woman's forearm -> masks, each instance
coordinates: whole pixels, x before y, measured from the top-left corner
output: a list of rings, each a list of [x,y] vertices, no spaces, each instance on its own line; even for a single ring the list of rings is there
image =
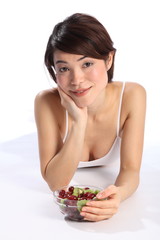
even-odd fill
[[[81,122],[75,123],[77,122],[73,123],[72,127],[69,133],[63,146],[56,156],[53,157],[47,166],[45,174],[45,179],[47,182],[49,186],[52,191],[57,189],[63,186],[68,185],[74,174],[77,168],[78,164],[81,159],[82,154],[83,150],[85,131],[86,127],[85,123]]]
[[[132,195],[136,190],[139,184],[139,171],[135,170],[130,170],[124,169],[126,170],[121,170],[116,180],[115,185],[120,188],[119,189],[121,198],[120,200],[122,201],[126,199]]]

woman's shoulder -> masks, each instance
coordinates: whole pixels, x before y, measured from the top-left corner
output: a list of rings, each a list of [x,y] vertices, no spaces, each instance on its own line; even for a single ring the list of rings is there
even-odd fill
[[[125,92],[131,92],[129,93],[136,91],[146,92],[145,91],[145,90],[144,86],[143,86],[137,82],[125,82],[119,81],[115,81],[111,83],[113,84],[113,85],[119,88],[122,88],[122,85],[125,84]]]
[[[137,82],[122,82],[118,81],[116,82],[117,81],[113,82],[113,84],[120,92],[124,83],[125,84],[124,89],[124,98],[128,99],[133,98],[133,97],[138,95],[142,97],[146,97],[146,91],[144,87],[145,86],[143,86]]]
[[[48,110],[57,114],[64,111],[62,107],[59,94],[57,88],[52,88],[50,89],[43,90],[39,92],[38,92],[36,96],[35,97],[34,106],[35,104],[35,110],[38,109],[42,111],[42,112],[46,112],[46,109],[48,112]]]
[[[132,110],[136,108],[145,107],[146,103],[146,92],[145,87],[140,84],[136,82],[125,82],[124,90],[123,95],[123,106],[125,106],[124,109],[126,114]],[[114,85],[117,87],[119,94],[122,90],[123,82],[114,82]]]
[[[130,102],[137,103],[135,102],[139,103],[142,102],[146,100],[146,91],[144,87],[140,84],[136,82],[126,82],[125,85],[124,94],[124,98],[128,103]]]
[[[53,89],[49,89],[43,90],[37,93],[36,98],[35,96],[34,108],[36,121],[47,122],[52,121],[52,125],[54,121],[60,125],[62,121],[62,117],[64,116],[65,111],[61,104],[60,97],[57,89],[55,88]],[[43,118],[43,121],[42,120]]]
[[[146,91],[144,87],[140,84],[136,82],[126,82],[125,85],[123,99],[123,101],[125,108],[126,111],[129,112],[133,111],[134,109],[145,108],[146,102]]]
[[[145,87],[140,84],[136,82],[125,82],[125,89],[127,93],[139,92],[144,93],[146,92]]]
[[[53,88],[49,89],[46,89],[39,92],[37,94],[35,97],[35,103],[43,104],[44,103],[48,103],[46,104],[52,103],[53,106],[58,104],[59,103],[60,105],[60,99],[59,94],[57,88]]]
[[[36,99],[40,100],[44,100],[50,98],[57,98],[59,94],[58,95],[58,91],[57,88],[49,88],[51,89],[40,90],[42,91],[38,92],[35,98]]]

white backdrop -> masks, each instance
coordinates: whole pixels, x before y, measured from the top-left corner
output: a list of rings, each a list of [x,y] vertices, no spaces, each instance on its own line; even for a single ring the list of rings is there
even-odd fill
[[[160,110],[159,105],[160,101],[159,88],[160,74],[159,70],[160,40],[160,32],[159,24],[160,20],[158,0],[133,0],[129,1],[125,0],[102,0],[98,1],[84,0],[78,1],[70,0],[64,1],[42,0],[13,0],[15,1],[7,0],[0,3],[0,86],[0,140],[4,141],[26,133],[35,131],[35,125],[33,119],[33,104],[35,95],[41,90],[49,87],[53,84],[51,80],[49,81],[44,70],[43,59],[48,38],[55,24],[71,14],[77,12],[87,13],[95,16],[103,23],[109,32],[116,48],[117,48],[114,80],[119,81],[133,81],[138,82],[146,88],[148,96],[148,101],[146,125],[146,134],[145,138],[146,144],[160,144],[160,129],[159,125],[160,119]]]
[[[160,27],[159,0],[101,0],[97,1],[89,0],[63,0],[59,1],[51,0],[6,0],[0,2],[0,140],[1,144],[0,159],[0,173],[3,180],[0,185],[1,185],[0,211],[1,219],[4,224],[1,239],[6,240],[35,239],[37,233],[46,225],[40,221],[39,215],[44,215],[43,209],[39,214],[39,206],[44,207],[44,202],[48,203],[49,196],[42,193],[49,193],[48,187],[40,177],[38,161],[38,154],[36,138],[36,128],[34,120],[34,99],[36,94],[43,89],[49,88],[54,85],[44,70],[43,58],[48,38],[52,31],[54,25],[68,16],[76,12],[88,13],[100,20],[107,29],[112,39],[117,50],[115,64],[115,68],[114,81],[132,81],[140,83],[146,88],[147,94],[147,109],[144,152],[145,160],[144,166],[148,168],[145,177],[148,181],[142,180],[143,184],[150,184],[150,189],[157,184],[155,188],[155,192],[149,191],[158,198],[156,187],[159,187],[160,179],[159,180],[160,173],[159,163],[160,155],[160,96],[159,91],[160,73],[159,69],[160,43]],[[21,220],[28,224],[33,235],[26,235],[26,238],[18,235],[19,229],[15,230],[13,223],[15,218],[8,213],[13,211],[19,217],[18,224],[20,224]],[[156,235],[158,219],[151,231],[146,227],[153,225],[148,221],[140,235],[133,235],[150,239],[154,236],[147,233],[155,233],[155,240],[158,235]],[[132,235],[128,235],[125,228],[120,225],[119,229],[123,238],[131,239]],[[9,190],[13,194],[12,199],[14,204],[12,208],[7,209],[11,202],[5,200],[10,198]],[[26,215],[29,210],[33,210],[33,216],[28,215],[28,219],[24,221],[23,210]],[[23,202],[27,196],[29,196],[27,200],[30,209],[24,210]],[[43,233],[41,237],[49,236],[45,239],[53,239],[51,233]],[[41,197],[41,201],[38,199],[38,207],[36,199],[37,195]],[[83,237],[83,229],[77,227],[82,231],[79,237]],[[119,237],[112,235],[113,239],[119,239]],[[50,221],[51,217],[50,209],[48,210]],[[110,221],[110,225],[114,233],[114,229]],[[11,231],[6,233],[8,226]],[[33,225],[36,220],[38,225]],[[24,228],[24,224],[21,228],[21,232]],[[20,199],[17,204],[17,197]],[[8,214],[4,222],[6,213]],[[140,216],[143,220],[144,215]],[[12,222],[8,223],[9,218]],[[34,191],[38,189],[39,193]],[[124,231],[126,235],[122,235]]]

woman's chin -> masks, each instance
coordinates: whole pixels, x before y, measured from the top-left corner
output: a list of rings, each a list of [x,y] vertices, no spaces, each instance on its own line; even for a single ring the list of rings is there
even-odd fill
[[[91,105],[91,103],[87,102],[76,102],[78,101],[75,102],[76,104],[79,108],[83,108],[87,107]]]

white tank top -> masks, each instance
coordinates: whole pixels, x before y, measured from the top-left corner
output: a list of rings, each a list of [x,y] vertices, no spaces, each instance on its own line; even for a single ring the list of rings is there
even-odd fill
[[[125,82],[123,82],[120,98],[119,105],[118,113],[117,124],[117,130],[116,137],[112,146],[107,154],[101,158],[93,160],[94,161],[80,161],[78,167],[79,168],[90,167],[99,166],[108,165],[112,164],[120,158],[120,154],[121,138],[119,137],[120,123],[120,119],[121,111],[122,101],[125,84]],[[63,141],[64,143],[68,133],[68,113],[66,110],[66,128],[65,135]]]

